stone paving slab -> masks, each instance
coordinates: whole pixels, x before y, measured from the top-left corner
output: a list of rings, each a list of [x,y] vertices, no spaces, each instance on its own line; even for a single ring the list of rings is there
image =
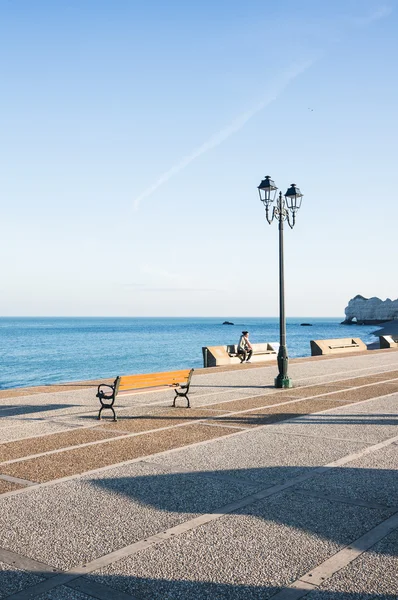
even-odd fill
[[[371,352],[358,356],[348,355],[325,358],[321,361],[313,360],[314,357],[308,360],[299,362],[289,361],[289,374],[292,378],[294,384],[296,381],[301,382],[315,378],[325,383],[331,378],[334,380],[345,377],[352,377],[354,372],[359,375],[378,373],[382,371],[396,370],[397,366],[397,362],[396,353]]]
[[[43,578],[38,576],[38,575],[21,570],[12,565],[10,565],[0,561],[0,598],[5,598],[10,595],[43,581]]]
[[[81,428],[39,437],[25,439],[3,444],[0,444],[0,462],[6,461],[35,454],[43,453],[53,450],[113,437],[120,434],[117,432],[102,431],[97,428]]]
[[[332,409],[322,414],[305,415],[274,426],[278,432],[307,435],[326,438],[343,438],[361,441],[365,443],[376,443],[395,436],[397,432],[398,416],[398,393],[386,398],[382,398],[359,404],[348,406],[342,406],[336,409]]]
[[[311,400],[305,400],[298,402],[276,406],[271,406],[266,408],[247,411],[229,416],[223,416],[217,418],[217,422],[232,425],[238,425],[248,427],[255,427],[272,423],[276,423],[288,419],[293,418],[299,415],[326,410],[340,405],[340,402],[332,400],[326,400],[319,398]]]
[[[181,469],[190,472],[202,472],[238,480],[242,479],[266,487],[277,485],[308,472],[319,466],[326,464],[364,448],[365,444],[354,442],[335,440],[331,444],[330,440],[320,438],[304,439],[300,436],[287,435],[274,433],[273,425],[255,430],[250,430],[238,435],[218,440],[211,441],[204,445],[185,448],[166,454],[146,458],[145,462],[154,463],[171,470]]]
[[[291,394],[298,398],[305,398],[315,396],[320,396],[320,395],[338,391],[340,389],[345,389],[349,387],[344,381],[333,385],[330,384],[326,385],[316,385],[299,387],[295,387],[288,391],[291,393]]]
[[[214,411],[210,411],[206,409],[188,409],[186,408],[178,409],[168,410],[158,410],[156,413],[152,412],[148,416],[148,409],[145,414],[139,416],[135,415],[127,416],[122,413],[116,422],[112,420],[106,420],[104,424],[99,426],[99,428],[104,427],[112,431],[122,433],[123,431],[128,432],[141,432],[160,428],[169,427],[187,422],[210,417],[215,415]],[[220,411],[215,414],[222,414],[228,411]]]
[[[93,596],[82,593],[69,587],[63,586],[58,587],[45,593],[39,595],[35,597],[35,600],[93,600],[93,598],[97,598],[97,596]]]
[[[293,390],[289,390],[288,394],[283,391],[277,394],[273,393],[252,397],[240,398],[237,400],[229,401],[225,401],[221,403],[211,404],[211,408],[230,411],[247,409],[260,407],[277,404],[283,402],[287,402],[291,400],[297,399],[297,396],[293,394]]]
[[[0,479],[0,494],[2,494],[13,490],[20,489],[22,488],[20,487],[26,487],[14,482],[7,481],[2,479]]]
[[[269,499],[257,502],[245,509],[243,514],[234,513],[152,547],[103,569],[93,575],[95,580],[126,592],[140,599],[168,599],[183,598],[187,600],[200,598],[259,599],[263,600],[287,585],[391,514],[388,510],[375,510],[298,498],[294,494],[285,493]]]
[[[393,507],[398,507],[398,446],[393,444],[358,459],[351,461],[342,468],[335,468],[312,479],[297,485],[299,489],[338,496],[349,501],[363,501],[374,502]]]
[[[135,542],[139,547],[149,535],[158,535],[179,523],[183,526],[173,537],[129,558],[126,569],[106,570],[106,584],[121,590],[127,581],[141,587],[142,598],[237,598],[266,597],[284,587],[296,577],[296,554],[303,548],[303,574],[342,547],[347,529],[357,536],[373,526],[373,519],[397,510],[388,495],[396,495],[396,444],[347,462],[344,468],[332,468],[321,474],[315,468],[358,451],[375,442],[396,436],[398,394],[349,406],[342,403],[363,401],[367,394],[351,391],[346,398],[344,388],[389,380],[397,370],[398,354],[381,352],[333,359],[292,361],[289,368],[296,388],[276,391],[273,384],[277,366],[239,368],[234,371],[195,372],[190,397],[197,419],[216,410],[254,409],[230,418],[268,419],[273,407],[260,408],[278,399],[304,398],[309,394],[340,392],[319,399],[311,410],[321,410],[322,402],[335,402],[337,407],[322,413],[297,417],[284,423],[235,432],[215,418],[212,424],[178,425],[173,429],[135,436],[124,440],[96,444],[41,457],[43,462],[22,461],[8,467],[19,465],[23,472],[10,474],[27,480],[34,471],[42,481],[145,455],[145,460],[60,482],[25,488],[19,487],[0,498],[0,546],[64,569],[91,561]],[[0,402],[0,416],[4,416],[1,433],[27,437],[44,426],[57,427],[68,436],[93,420],[93,429],[108,435],[117,431],[108,419],[97,428],[98,402],[94,386],[33,395],[27,394]],[[172,395],[170,389],[120,398],[120,416],[141,418],[121,418],[118,423],[144,421],[151,415],[153,420],[185,420],[186,409],[170,410]],[[289,493],[271,496],[264,502],[244,501],[245,508],[227,516],[216,515],[212,522],[192,530],[192,553],[183,524],[196,515],[203,515],[265,488],[314,475],[304,483],[295,481]],[[39,596],[42,600],[87,599],[91,596],[115,600],[118,593],[96,587],[90,575],[80,587],[59,587]],[[395,392],[396,381],[367,387],[385,394]],[[278,417],[294,406],[305,412],[305,400],[281,407]],[[379,555],[380,564],[389,559],[389,553]],[[332,600],[346,600],[340,591]],[[258,513],[252,511],[260,504],[267,506]],[[244,564],[246,554],[255,567]],[[176,574],[175,583],[169,581],[169,573]],[[148,558],[150,569],[145,576],[145,562]],[[360,577],[360,571],[346,577]],[[230,421],[229,426],[246,424]],[[18,561],[13,567],[26,567]],[[393,571],[386,561],[387,573]]]
[[[335,574],[317,590],[310,592],[305,599],[310,600],[396,600],[398,596],[398,531],[395,531],[376,544],[370,551],[364,553],[350,564]]]
[[[338,392],[333,394],[337,399],[342,400],[348,402],[359,401],[363,401],[372,398],[380,397],[386,395],[390,394],[396,391],[398,392],[398,382],[395,384],[391,383],[387,383],[375,384],[367,387]]]
[[[0,546],[17,553],[62,569],[66,569],[89,561],[182,522],[198,514],[206,513],[248,494],[259,488],[258,484],[251,487],[236,481],[227,482],[199,474],[184,475],[174,474],[161,466],[138,462],[89,476],[37,488],[31,488],[16,496],[0,497]]]
[[[35,437],[37,436],[63,432],[83,424],[69,423],[64,422],[62,423],[57,423],[39,420],[35,421],[21,421],[17,426],[13,425],[9,428],[4,427],[1,429],[0,436],[2,442],[10,442]]]
[[[370,384],[388,380],[393,380],[398,378],[398,371],[390,371],[386,372],[353,378],[347,379],[340,382],[332,383],[328,384],[333,387],[337,385],[337,386],[344,385],[348,387],[351,386],[369,385]],[[392,383],[397,383],[396,381]]]
[[[231,428],[214,427],[200,424],[181,427],[138,436],[108,441],[102,443],[42,456],[0,466],[0,473],[37,482],[44,482],[59,478],[86,472],[91,470],[159,452],[222,436],[231,434]]]

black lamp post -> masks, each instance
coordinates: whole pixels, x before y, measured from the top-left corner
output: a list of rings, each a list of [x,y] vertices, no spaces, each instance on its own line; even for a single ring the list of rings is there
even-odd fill
[[[285,312],[284,289],[284,257],[283,234],[283,224],[286,219],[288,224],[292,229],[295,224],[296,213],[301,205],[302,195],[294,183],[283,196],[281,191],[277,196],[277,188],[269,176],[266,176],[258,187],[260,198],[264,205],[266,213],[266,219],[270,225],[275,218],[279,221],[279,297],[280,319],[280,345],[277,358],[279,373],[275,380],[275,387],[280,388],[289,388],[293,387],[292,382],[288,375],[288,356],[286,342],[286,325]],[[270,212],[271,206],[276,198],[276,205],[273,207],[271,217]]]

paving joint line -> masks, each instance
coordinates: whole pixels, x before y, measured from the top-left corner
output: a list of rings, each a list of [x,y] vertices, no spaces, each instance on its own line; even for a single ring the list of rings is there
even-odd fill
[[[4,474],[0,474],[0,479],[3,480],[13,483],[15,483],[28,486],[36,485],[36,482],[34,482],[20,478]]]
[[[94,423],[89,425],[77,425],[79,424],[65,426],[65,428],[59,431],[43,433],[25,437],[21,437],[14,440],[4,441],[6,442],[1,442],[0,446],[6,444],[10,444],[24,441],[32,439],[42,438],[46,438],[53,435],[57,435],[65,433],[83,430],[88,429],[94,429],[99,427],[99,424]],[[60,423],[49,420],[45,423],[53,423],[58,425]],[[26,425],[26,421],[24,420],[18,425]]]
[[[301,576],[288,588],[271,597],[275,600],[295,600],[305,596],[313,587],[307,589],[306,585],[314,586],[316,590],[337,572],[348,565],[373,546],[398,528],[398,512],[397,512],[377,525],[355,540],[308,572]],[[297,593],[291,593],[291,589],[297,590]]]
[[[371,442],[363,442],[357,439],[330,436],[320,435],[308,433],[299,433],[291,431],[285,430],[276,430],[272,432],[275,434],[291,436],[296,437],[303,437],[313,439],[319,439],[320,437],[323,439],[333,441],[338,441],[349,442],[367,446],[371,444]],[[327,410],[334,410],[332,409],[326,409],[326,411],[319,411],[319,413],[311,413],[314,414],[322,414],[322,412],[327,412]],[[283,423],[280,422],[273,425],[279,425]],[[285,423],[286,421],[282,422]]]
[[[396,361],[384,366],[389,367],[395,367],[391,369],[386,368],[384,371],[382,367],[366,367],[358,368],[353,371],[356,373],[362,371],[368,371],[374,369],[382,368],[382,371],[376,371],[372,374],[376,375],[378,374],[382,374],[386,372],[394,371],[396,370]],[[305,381],[310,379],[314,379],[322,377],[331,377],[337,375],[347,375],[349,371],[338,371],[333,373],[327,374],[317,375],[300,378],[293,378],[297,381]],[[353,378],[362,377],[363,375],[351,376],[346,379]],[[336,357],[330,360],[338,360],[338,358],[342,358],[342,356]]]
[[[293,478],[286,482],[266,488],[214,510],[210,513],[203,514],[163,531],[135,542],[120,549],[111,552],[85,564],[77,566],[53,577],[45,583],[45,592],[61,585],[69,585],[70,582],[146,549],[216,520],[244,507],[284,491],[312,478],[328,471],[343,461],[350,462],[361,453],[354,453],[339,460],[317,468],[313,471]],[[318,582],[322,583],[325,579],[324,573],[328,573],[328,578],[363,552],[398,527],[398,513],[395,513],[346,547],[302,576],[287,589],[273,596],[279,600],[284,600],[301,597],[308,593],[309,589],[308,585],[317,587]],[[43,582],[31,588],[35,590],[34,595],[21,597],[20,593],[10,596],[10,600],[27,600],[43,592]],[[390,444],[398,438],[398,436],[361,451],[362,455]],[[292,595],[291,588],[296,589],[302,595]]]
[[[23,488],[19,490],[15,490],[1,494],[2,498],[15,495],[26,492],[31,489],[35,489],[43,487],[48,487],[60,483],[86,477],[112,469],[133,464],[137,462],[141,462],[153,456],[163,456],[181,451],[183,449],[197,447],[211,443],[218,440],[222,440],[250,433],[254,428],[247,428],[218,438],[213,438],[174,448],[169,449],[149,455],[144,455],[102,467],[45,482],[39,483],[29,488]],[[398,443],[398,436],[388,439],[375,445],[381,448],[390,443]],[[364,400],[347,406],[362,404],[370,402],[375,398]],[[258,432],[259,428],[274,427],[274,424],[265,424],[255,428]],[[321,414],[335,409],[327,409],[314,414]],[[365,450],[375,447],[367,444]],[[289,419],[284,422],[290,422],[293,419]],[[276,432],[281,434],[284,432]],[[387,396],[392,396],[392,393]],[[359,440],[357,443],[361,443]]]
[[[52,432],[21,438],[4,443],[10,443],[26,439],[30,439],[55,435],[68,431],[72,431],[82,429],[98,428],[100,424],[99,423],[81,424],[70,424],[65,424],[65,430],[58,432]],[[341,392],[359,389],[363,387],[366,387],[383,383],[392,383],[397,382],[398,378],[394,378],[387,380],[374,382],[360,386],[353,386],[322,394],[296,399],[299,400],[303,400],[321,397],[328,394],[335,394]],[[221,404],[230,402],[244,401],[246,399],[254,398],[263,394],[261,392],[252,396],[247,396],[233,400],[222,401]],[[162,405],[169,402],[169,400],[163,400],[156,403],[148,403],[141,406],[144,407],[150,407],[156,405]],[[306,386],[301,386],[297,389],[305,389],[310,387],[314,387],[318,385],[327,385],[328,381],[324,384],[310,384]],[[199,407],[206,410],[223,410],[206,408],[212,406],[212,404],[206,404]],[[76,412],[72,414],[82,414],[95,415],[97,411],[89,411],[88,413]],[[64,425],[58,421],[60,420],[51,419],[48,421],[58,425]],[[148,393],[160,390],[151,390],[149,391],[129,395],[141,395],[141,393]],[[21,419],[21,423],[15,424],[13,426],[25,425],[25,420]],[[375,373],[375,375],[383,375],[390,371],[381,371],[383,372]],[[349,377],[346,379],[357,379],[364,376],[362,375],[355,377]],[[132,407],[129,406],[119,408],[118,410],[126,410]],[[58,419],[70,417],[69,415],[61,416]],[[262,407],[248,410],[255,410],[265,408],[265,405]],[[222,391],[222,393],[230,392],[230,389]],[[337,386],[340,384],[334,383],[329,385]],[[264,395],[269,395],[273,393],[274,390],[266,394]],[[40,454],[36,455],[29,455],[32,457],[40,456]],[[99,440],[99,442],[108,441],[106,440]],[[203,394],[202,396],[210,395],[208,394]],[[220,404],[220,402],[217,402],[213,404]],[[346,401],[342,400],[340,401],[343,403]],[[344,380],[340,380],[343,384]],[[295,394],[293,390],[291,394]],[[269,406],[277,406],[277,404]],[[58,449],[61,451],[64,449]],[[220,392],[215,392],[216,394]],[[294,402],[295,400],[290,401]]]
[[[101,444],[109,442],[147,434],[190,425],[204,423],[208,420],[219,420],[236,415],[248,413],[264,409],[302,402],[319,396],[297,398],[284,402],[238,411],[231,411],[219,416],[218,415],[201,418],[193,419],[186,422],[145,431],[129,433],[122,433],[122,435],[102,439],[84,443],[55,449],[44,452],[8,460],[0,462],[0,467],[2,466],[34,459],[44,456],[65,452],[72,450]],[[253,397],[248,397],[241,400],[250,399]],[[13,442],[4,442],[7,443],[15,443]]]
[[[222,423],[210,423],[203,421],[201,421],[197,424],[201,425],[213,427],[218,427],[234,429],[243,430],[248,430],[248,426],[243,426],[226,424]]]
[[[4,548],[0,548],[0,560],[6,564],[13,566],[20,570],[29,571],[35,574],[43,576],[45,578],[51,578],[60,573],[61,571],[53,566],[22,555],[14,551],[8,550]]]
[[[353,499],[348,497],[342,496],[335,494],[331,494],[323,493],[299,488],[294,492],[300,495],[317,499],[322,499],[338,503],[378,510],[390,510],[393,512],[398,512],[398,506],[388,506],[384,504],[373,502],[358,500]]]
[[[373,382],[373,383],[354,386],[343,388],[334,391],[326,392],[312,396],[307,396],[303,398],[298,398],[298,400],[306,400],[321,397],[330,394],[335,394],[359,389],[371,386],[389,382],[398,381],[398,378],[388,380]],[[224,400],[213,404],[225,404],[229,402],[236,402],[254,398],[261,395],[270,396],[273,392],[262,394],[263,393],[256,394],[253,396],[245,396],[242,398],[238,398],[234,400]],[[308,388],[314,387],[318,387],[321,385],[328,385],[326,384],[313,384],[306,386],[301,386],[297,388],[292,388],[287,391],[286,396],[290,395],[294,395],[294,390],[304,390]],[[201,406],[202,409],[208,406],[212,406],[212,404],[206,404]],[[250,410],[256,410],[255,408]]]

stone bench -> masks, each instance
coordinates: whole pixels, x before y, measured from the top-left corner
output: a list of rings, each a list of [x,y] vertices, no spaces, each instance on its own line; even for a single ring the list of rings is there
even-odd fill
[[[398,335],[382,335],[384,336],[379,336],[380,344],[380,348],[398,348]]]
[[[313,356],[329,354],[333,354],[367,350],[366,344],[359,338],[339,338],[337,339],[315,340],[310,340],[311,350],[311,355]]]
[[[237,345],[226,345],[222,346],[202,347],[204,367],[209,367],[240,364],[241,360],[238,355],[237,350]],[[252,344],[253,352],[250,362],[255,363],[264,362],[276,359],[279,348],[279,343],[274,342],[272,343],[258,343]]]

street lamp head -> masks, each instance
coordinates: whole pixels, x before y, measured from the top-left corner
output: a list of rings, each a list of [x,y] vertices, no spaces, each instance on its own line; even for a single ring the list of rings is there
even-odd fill
[[[262,181],[258,187],[260,199],[263,203],[266,208],[274,201],[276,193],[277,188],[274,183],[274,181],[270,179],[270,176],[266,176]]]
[[[293,183],[290,187],[285,194],[285,198],[286,202],[288,208],[294,212],[300,208],[303,195],[298,187]]]

